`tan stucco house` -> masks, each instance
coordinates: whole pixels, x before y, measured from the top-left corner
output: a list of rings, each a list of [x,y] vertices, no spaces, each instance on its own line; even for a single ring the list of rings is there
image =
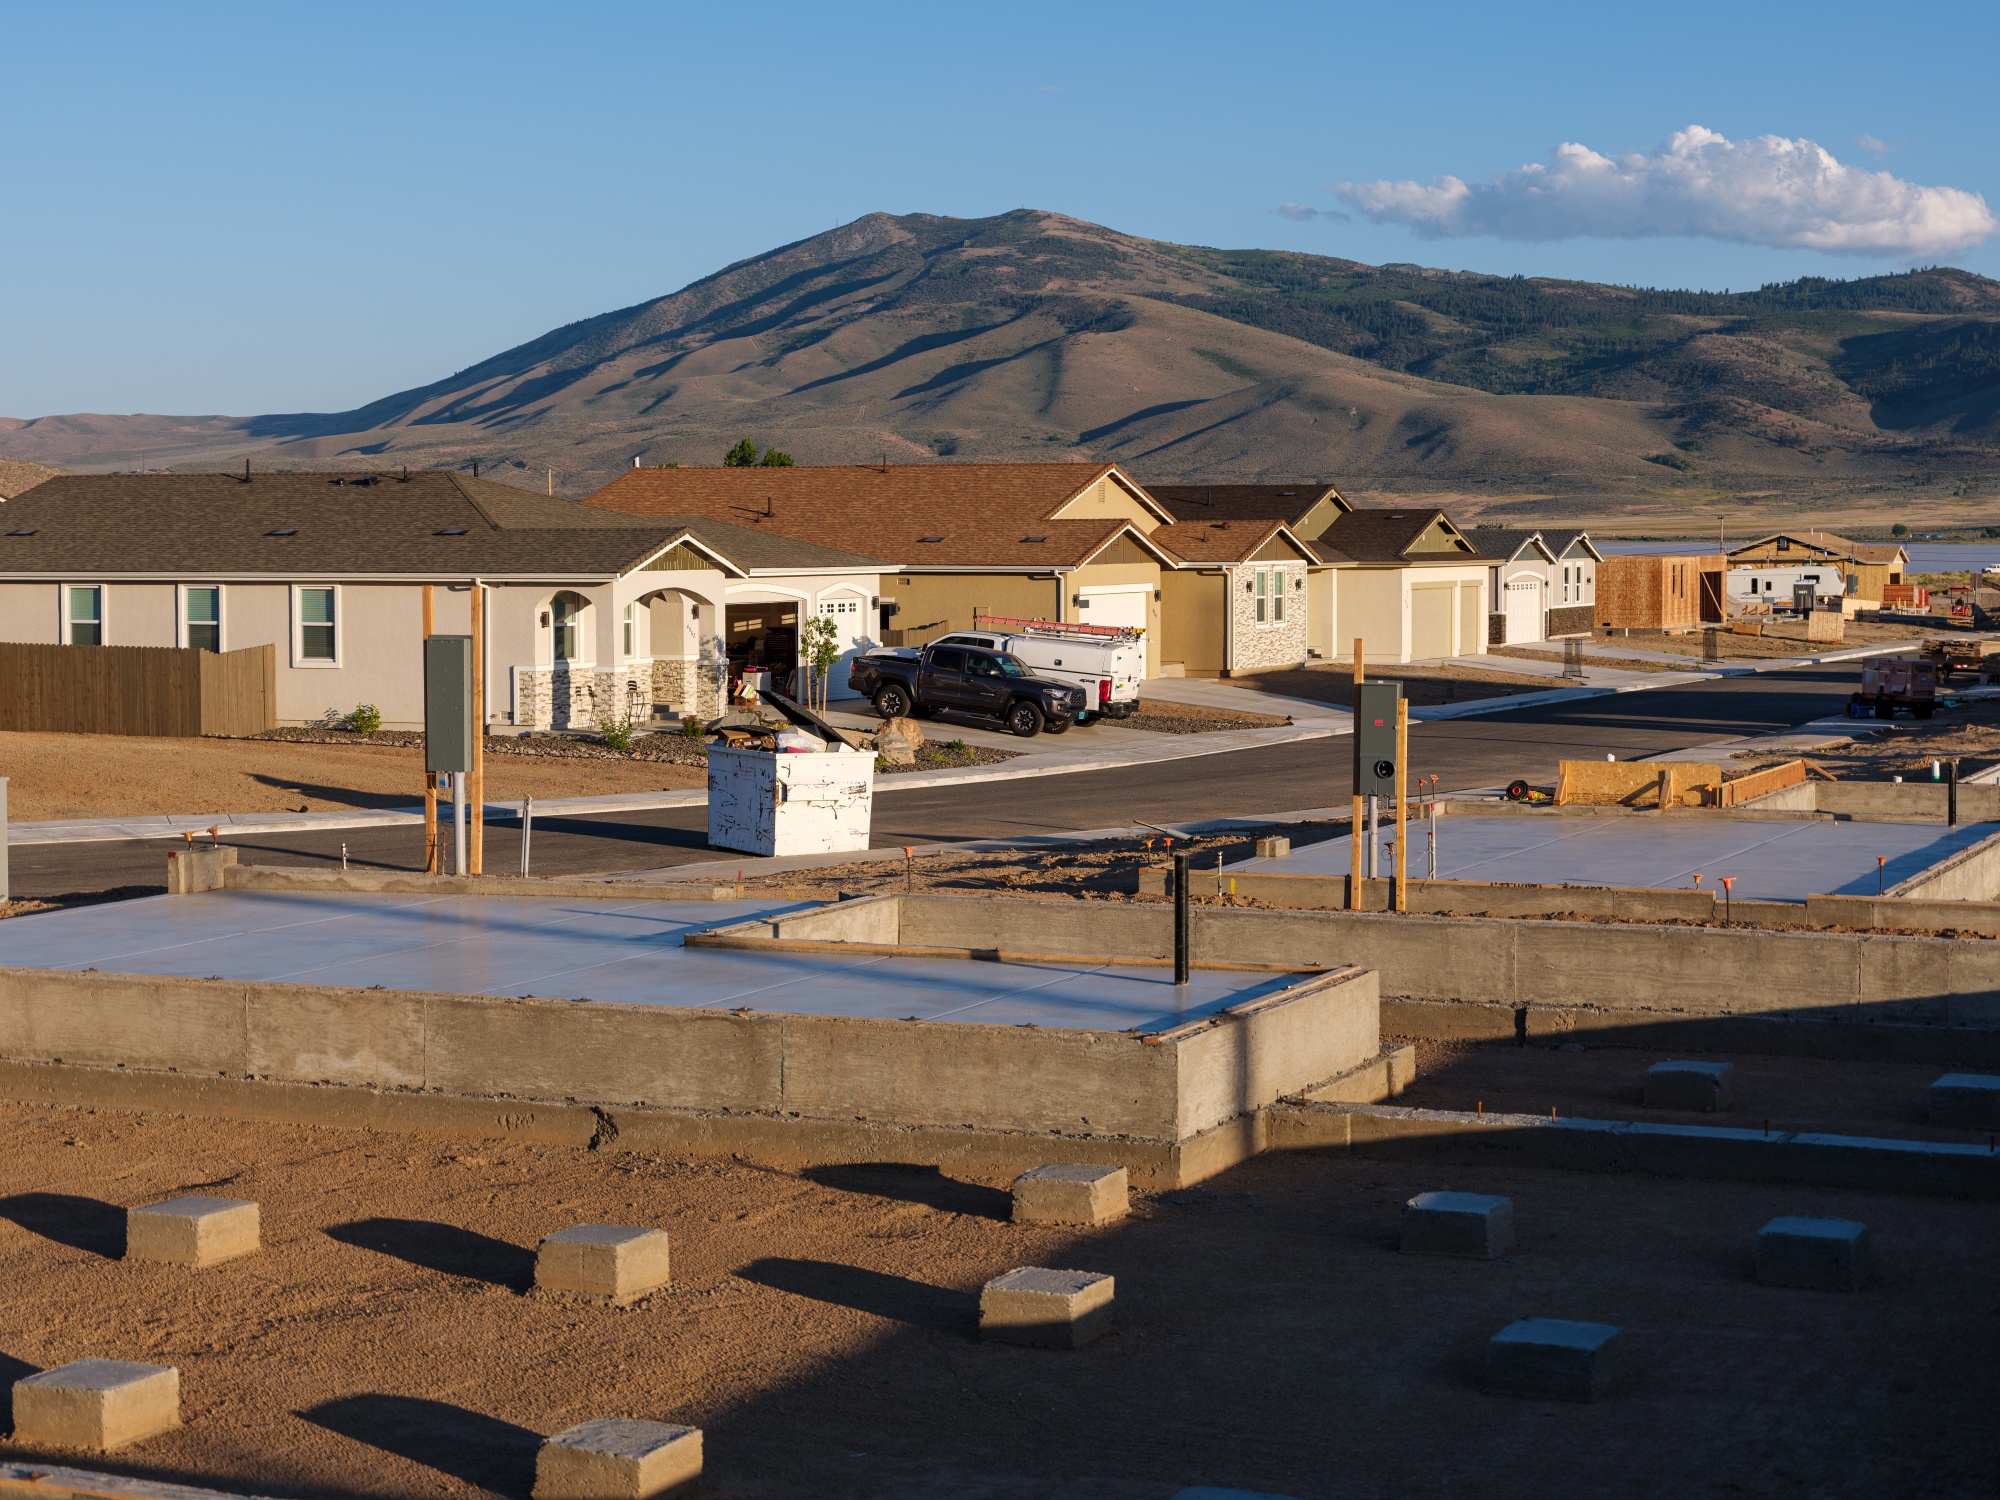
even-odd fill
[[[655,705],[707,715],[720,711],[738,644],[729,635],[741,609],[769,622],[759,640],[782,639],[783,622],[821,613],[839,621],[849,653],[866,641],[880,575],[894,554],[859,554],[699,516],[634,518],[444,471],[401,475],[327,473],[59,476],[0,506],[0,640],[80,645],[192,646],[225,651],[266,643],[275,646],[278,722],[308,723],[373,703],[389,727],[422,727],[422,589],[432,584],[437,632],[469,634],[473,588],[482,589],[486,637],[484,684],[490,729],[595,728],[601,716],[648,718]]]

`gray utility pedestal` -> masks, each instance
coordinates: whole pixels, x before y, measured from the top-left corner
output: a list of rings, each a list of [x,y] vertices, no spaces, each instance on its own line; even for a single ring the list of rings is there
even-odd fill
[[[532,1500],[641,1500],[693,1491],[703,1472],[703,1436],[699,1428],[620,1418],[590,1420],[545,1439],[538,1452]]]
[[[980,1298],[980,1332],[984,1339],[1043,1347],[1078,1349],[1108,1330],[1113,1316],[1114,1278],[1100,1273],[1022,1267],[985,1284]]]
[[[1486,1374],[1486,1389],[1496,1393],[1581,1401],[1597,1400],[1615,1388],[1622,1375],[1622,1332],[1616,1325],[1528,1317],[1511,1324],[1489,1341]]]
[[[2000,1075],[1948,1074],[1937,1079],[1931,1087],[1929,1120],[1933,1126],[1971,1130],[2000,1131]]]
[[[664,1231],[655,1228],[586,1224],[545,1236],[538,1246],[535,1267],[535,1290],[626,1306],[668,1285],[670,1276],[670,1238]]]
[[[86,1359],[24,1378],[13,1385],[13,1441],[21,1446],[111,1450],[164,1432],[179,1426],[179,1377],[174,1367],[102,1359]]]
[[[204,1267],[256,1252],[260,1247],[260,1211],[256,1202],[195,1195],[190,1195],[127,1211],[125,1258]]]
[[[1645,1104],[1650,1108],[1711,1112],[1728,1108],[1733,1092],[1734,1069],[1732,1064],[1689,1061],[1662,1061],[1648,1069],[1645,1082]]]
[[[1012,1219],[1016,1222],[1047,1222],[1097,1226],[1123,1216],[1129,1208],[1128,1173],[1124,1167],[1089,1164],[1049,1164],[1032,1169],[1015,1180],[1012,1187]]]
[[[1757,1278],[1764,1285],[1793,1288],[1851,1291],[1860,1288],[1869,1273],[1868,1227],[1861,1222],[1830,1218],[1782,1217],[1769,1221],[1758,1231],[1755,1255]]]
[[[1511,1253],[1516,1245],[1513,1206],[1509,1198],[1460,1192],[1434,1191],[1418,1195],[1407,1202],[1402,1213],[1400,1249],[1405,1254],[1432,1254],[1489,1259]]]

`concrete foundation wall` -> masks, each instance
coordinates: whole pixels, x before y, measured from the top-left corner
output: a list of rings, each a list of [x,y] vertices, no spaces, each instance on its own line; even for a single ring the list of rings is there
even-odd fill
[[[1844,816],[1891,821],[1945,822],[1947,814],[1947,788],[1941,783],[1918,782],[1890,783],[1830,782],[1815,781],[1762,796],[1742,805],[1749,810],[1810,810]],[[1961,823],[2000,821],[2000,785],[1961,784],[1958,789],[1958,815]]]
[[[1989,901],[2000,895],[2000,832],[1901,882],[1886,892],[1887,896],[1935,901],[1940,900]]]
[[[1718,902],[1711,891],[1424,880],[1408,882],[1407,905],[1410,912],[1506,917],[1571,915],[1616,917],[1635,920],[1664,919],[1712,921]],[[1190,872],[1190,893],[1202,899],[1227,894],[1300,910],[1348,910],[1349,877],[1252,872],[1236,873],[1208,870]],[[1388,911],[1393,904],[1393,882],[1388,879],[1363,880],[1361,911]],[[1158,867],[1139,870],[1136,887],[1140,894],[1171,895],[1172,871]]]
[[[1074,1030],[696,1010],[18,969],[0,971],[0,1061],[495,1098],[916,1126],[1026,1131],[1175,1141],[1353,1066],[1376,1049],[1343,1050],[1372,1024],[1378,1002],[1374,976],[1350,972],[1309,982],[1242,1017],[1223,1017],[1163,1038]]]

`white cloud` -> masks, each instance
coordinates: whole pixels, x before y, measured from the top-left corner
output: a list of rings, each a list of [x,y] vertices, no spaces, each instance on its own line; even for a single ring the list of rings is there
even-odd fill
[[[1320,218],[1349,223],[1351,216],[1338,210],[1317,208],[1294,202],[1288,201],[1268,211],[1278,216],[1301,222]]]
[[[1857,136],[1854,143],[1858,148],[1878,158],[1884,157],[1894,149],[1887,143],[1871,134],[1864,133]]]
[[[1429,184],[1383,181],[1341,184],[1336,190],[1343,202],[1377,222],[1401,224],[1428,238],[1486,235],[1525,241],[1546,241],[1581,236],[1615,237],[1696,236],[1742,243],[1861,255],[1913,257],[1966,249],[2000,233],[2000,223],[1979,194],[1906,182],[1890,173],[1846,166],[1814,142],[1767,135],[1733,142],[1698,125],[1674,133],[1654,154],[1628,152],[1613,159],[1571,142],[1556,147],[1547,164],[1533,163],[1476,185],[1448,175]]]

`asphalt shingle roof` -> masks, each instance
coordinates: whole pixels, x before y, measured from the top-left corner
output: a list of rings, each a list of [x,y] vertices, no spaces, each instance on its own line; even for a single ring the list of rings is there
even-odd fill
[[[696,516],[635,518],[449,472],[425,471],[407,476],[310,473],[268,474],[163,474],[58,476],[0,507],[0,573],[239,575],[612,576],[631,568],[686,531],[742,569],[845,568],[879,572],[883,561]]]
[[[1336,494],[1334,486],[1321,482],[1304,482],[1286,485],[1147,485],[1147,493],[1164,505],[1180,522],[1269,520],[1297,524],[1323,499]]]
[[[1218,521],[1182,522],[1158,528],[1148,538],[1184,562],[1238,563],[1247,561],[1271,539],[1285,529],[1283,522],[1259,519],[1245,522]]]
[[[1344,514],[1312,542],[1327,562],[1426,564],[1451,564],[1493,560],[1475,552],[1454,550],[1410,552],[1410,548],[1435,521],[1450,521],[1443,509],[1414,509],[1400,510],[1366,509]]]

